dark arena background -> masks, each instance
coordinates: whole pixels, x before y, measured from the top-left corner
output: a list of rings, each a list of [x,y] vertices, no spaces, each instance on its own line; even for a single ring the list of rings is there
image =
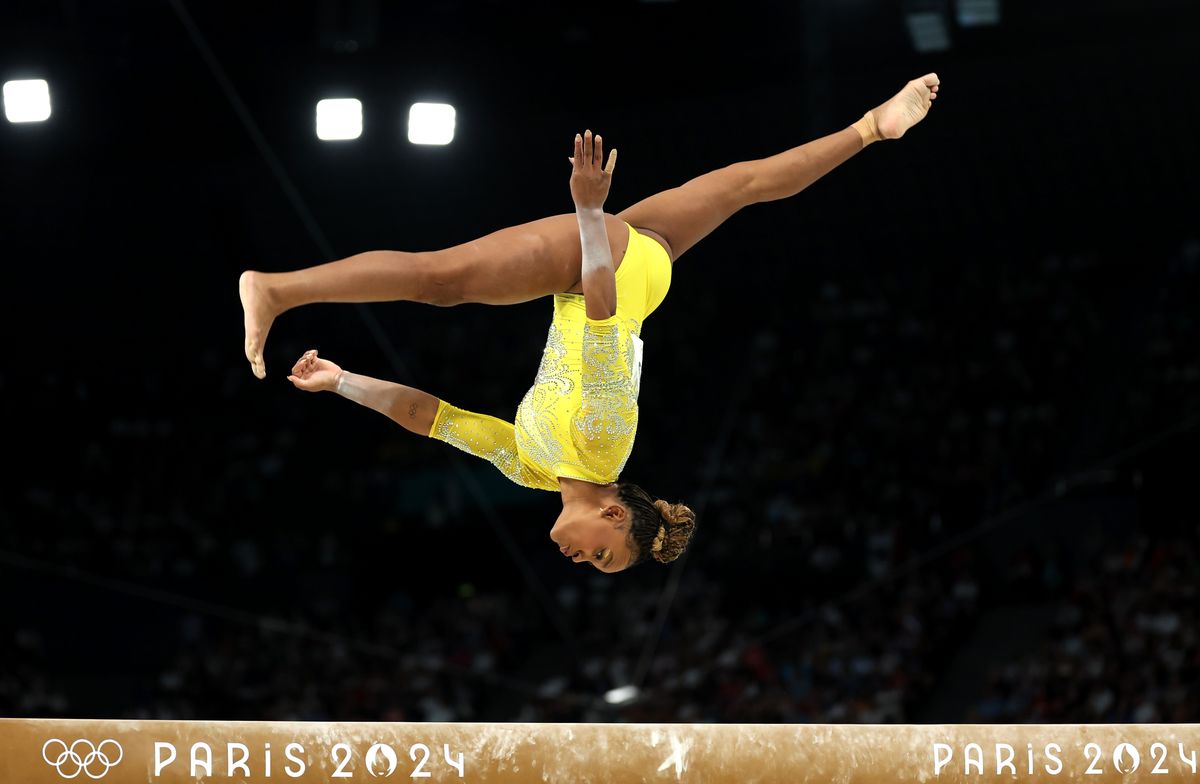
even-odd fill
[[[281,3],[6,0],[0,8],[0,81],[45,80],[52,112],[43,122],[0,122],[4,462],[0,514],[0,715],[10,718],[441,722],[654,722],[827,724],[1196,722],[1200,698],[1200,530],[1195,491],[1200,474],[1200,100],[1200,5],[1184,0],[1024,3],[1007,0],[536,3],[315,0]],[[510,419],[537,369],[552,309],[548,298],[509,307],[321,304],[283,314],[266,344],[267,379],[255,380],[243,356],[239,272],[291,270],[370,249],[433,250],[573,208],[568,183],[572,135],[589,127],[622,152],[606,207],[612,211],[734,161],[761,158],[845,127],[926,72],[941,77],[940,100],[902,140],[873,145],[794,198],[746,208],[677,262],[669,296],[646,328],[638,442],[624,473],[658,495],[690,504],[700,520],[685,557],[609,576],[564,560],[546,536],[561,508],[557,495],[516,487],[491,466],[332,395],[306,395],[284,378],[299,354],[312,347],[352,371],[413,385],[467,408]],[[342,142],[317,138],[315,104],[327,97],[361,100],[362,135]],[[453,141],[442,146],[409,143],[408,112],[416,101],[455,107]]]

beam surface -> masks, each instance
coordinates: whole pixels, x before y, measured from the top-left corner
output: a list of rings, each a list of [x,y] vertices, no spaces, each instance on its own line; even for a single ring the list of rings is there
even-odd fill
[[[65,781],[146,782],[298,782],[304,784],[373,781],[491,784],[526,782],[660,782],[838,784],[1001,782],[1085,782],[1089,784],[1199,784],[1200,725],[864,725],[329,723],[0,719],[0,783],[36,784]]]

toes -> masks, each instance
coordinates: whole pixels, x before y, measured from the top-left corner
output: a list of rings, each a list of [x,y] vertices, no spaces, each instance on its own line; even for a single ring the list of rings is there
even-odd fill
[[[245,352],[245,355],[251,366],[253,374],[260,379],[265,378],[265,365],[261,353],[259,353],[256,346],[252,343],[248,341]]]

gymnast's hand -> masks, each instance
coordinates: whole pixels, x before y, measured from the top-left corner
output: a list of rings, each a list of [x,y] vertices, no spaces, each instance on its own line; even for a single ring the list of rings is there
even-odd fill
[[[342,370],[338,365],[326,359],[318,358],[316,349],[305,352],[292,369],[292,374],[287,377],[297,388],[310,392],[333,391],[336,387],[338,377]]]
[[[577,209],[600,209],[607,197],[617,156],[617,149],[611,151],[606,165],[601,168],[603,159],[603,148],[602,137],[597,135],[593,138],[592,132],[588,129],[582,136],[577,134],[575,138],[574,156],[570,158],[573,168],[570,183],[571,192]]]

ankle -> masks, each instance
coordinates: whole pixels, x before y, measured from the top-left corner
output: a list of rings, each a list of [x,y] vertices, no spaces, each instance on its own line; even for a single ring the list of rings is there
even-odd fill
[[[868,111],[863,117],[851,126],[859,133],[862,138],[864,148],[874,142],[882,139],[878,129],[874,115],[874,111]]]
[[[257,271],[248,271],[249,281],[254,290],[260,308],[265,308],[274,318],[287,309],[291,308],[284,303],[286,286],[281,285],[280,273],[272,273]]]

